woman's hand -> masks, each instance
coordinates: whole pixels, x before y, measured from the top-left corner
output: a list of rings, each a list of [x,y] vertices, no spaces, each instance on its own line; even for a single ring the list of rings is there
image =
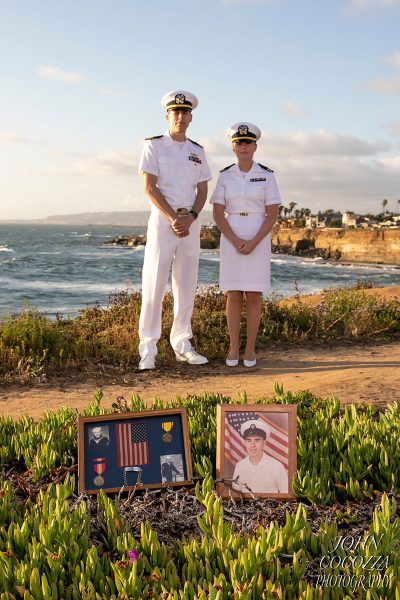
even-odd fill
[[[252,240],[248,240],[243,242],[238,248],[238,252],[241,254],[247,255],[253,252],[256,247],[258,244],[254,239]]]
[[[236,250],[239,252],[241,247],[242,248],[245,245],[246,241],[236,236],[235,236],[231,238],[230,241]]]

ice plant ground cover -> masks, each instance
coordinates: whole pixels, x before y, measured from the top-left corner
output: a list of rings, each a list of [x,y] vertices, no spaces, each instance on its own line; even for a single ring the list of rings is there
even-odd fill
[[[259,398],[260,403],[296,403],[298,408],[298,469],[293,481],[298,500],[222,501],[214,492],[217,404],[238,401],[229,397],[208,394],[179,398],[165,406],[157,399],[152,407],[187,406],[190,436],[197,484],[190,489],[122,493],[112,497],[101,494],[96,498],[77,494],[76,474],[76,410],[68,409],[46,414],[42,420],[1,418],[0,423],[1,482],[0,487],[0,599],[147,599],[251,599],[263,598],[302,599],[400,599],[400,510],[398,493],[400,478],[400,411],[395,403],[381,413],[372,407],[349,407],[342,411],[338,399],[321,399],[307,392],[286,393],[277,385],[274,398]],[[148,407],[136,396],[129,402],[116,401],[111,411],[142,410]],[[105,414],[99,391],[83,415]]]

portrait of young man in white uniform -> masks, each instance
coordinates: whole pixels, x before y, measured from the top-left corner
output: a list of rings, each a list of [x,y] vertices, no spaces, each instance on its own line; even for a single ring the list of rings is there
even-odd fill
[[[186,132],[192,120],[192,110],[197,107],[198,101],[194,94],[183,90],[168,92],[162,99],[162,105],[167,111],[166,117],[169,127],[165,134],[146,139],[139,165],[139,173],[143,176],[145,193],[151,206],[142,276],[142,303],[139,324],[139,338],[140,370],[154,369],[158,341],[161,335],[161,312],[170,270],[172,264],[172,289],[174,300],[174,319],[170,335],[170,341],[178,361],[196,365],[208,363],[207,358],[196,352],[191,344],[192,333],[191,322],[197,283],[200,242],[200,223],[198,216],[207,199],[208,181],[212,178],[202,146],[186,137]]]
[[[217,406],[217,449],[216,460],[217,492],[224,498],[239,497],[250,500],[257,496],[276,498],[289,498],[294,497],[292,482],[297,469],[297,423],[297,407],[293,404],[222,404]]]
[[[247,456],[236,464],[234,472],[232,485],[233,489],[243,492],[262,493],[288,493],[288,475],[287,471],[281,462],[265,453],[266,442],[271,433],[267,424],[258,419],[245,422],[241,428],[241,434],[244,439]]]

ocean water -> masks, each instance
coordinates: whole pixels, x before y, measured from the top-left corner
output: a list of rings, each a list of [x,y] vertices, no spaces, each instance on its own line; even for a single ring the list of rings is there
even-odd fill
[[[119,291],[136,289],[140,287],[144,248],[111,247],[103,245],[104,241],[120,235],[132,235],[146,232],[144,227],[32,225],[12,225],[0,224],[0,318],[13,314],[25,307],[34,307],[52,317],[59,313],[66,315],[75,315],[83,308],[98,305],[106,306],[110,295]],[[400,285],[400,268],[378,265],[343,265],[318,259],[308,259],[283,255],[273,255],[271,268],[272,290],[276,295],[287,296],[296,294],[296,285],[301,293],[307,294],[334,287],[353,285],[357,282],[369,281],[379,285]],[[199,285],[218,283],[219,250],[202,250],[200,259]]]

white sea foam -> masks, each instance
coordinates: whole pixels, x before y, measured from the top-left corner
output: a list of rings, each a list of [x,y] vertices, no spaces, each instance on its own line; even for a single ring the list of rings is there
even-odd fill
[[[286,264],[289,262],[282,259],[276,259],[272,257],[271,260],[272,263],[277,264]]]
[[[219,262],[219,260],[220,260],[218,256],[204,255],[200,255],[200,259],[203,260],[211,262]]]
[[[124,290],[128,287],[122,283],[105,283],[101,284],[97,283],[79,282],[70,282],[46,281],[38,280],[32,281],[20,280],[12,278],[0,278],[0,284],[3,289],[19,290],[23,289],[24,291],[33,290],[39,290],[43,292],[50,290],[55,290],[73,293],[74,292],[92,292],[105,293],[109,294],[118,291]]]
[[[6,246],[0,246],[0,252],[14,252],[14,250],[10,248],[9,248]]]

